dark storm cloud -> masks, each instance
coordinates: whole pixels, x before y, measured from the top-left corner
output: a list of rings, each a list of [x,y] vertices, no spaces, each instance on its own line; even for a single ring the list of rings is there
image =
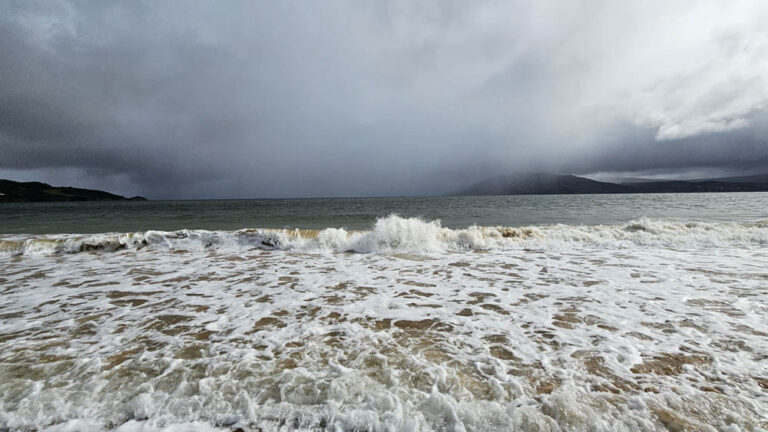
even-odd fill
[[[683,2],[639,3],[455,2],[228,2],[98,2],[54,0],[0,4],[0,177],[34,178],[158,197],[235,197],[441,193],[493,174],[525,170],[595,172],[718,167],[726,171],[768,169],[765,123],[768,97],[768,8],[759,2],[735,2],[725,5]]]
[[[663,141],[654,140],[656,131],[623,124],[620,136],[614,138],[609,144],[585,151],[583,154],[571,156],[560,170],[584,174],[598,172],[615,172],[620,173],[645,172],[674,177],[679,173],[703,171],[725,175],[737,173],[761,173],[768,172],[768,112],[761,110],[747,117],[750,127],[715,133]]]

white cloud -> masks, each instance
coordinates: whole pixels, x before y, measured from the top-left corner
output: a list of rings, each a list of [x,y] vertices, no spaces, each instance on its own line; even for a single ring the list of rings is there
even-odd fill
[[[598,105],[613,107],[627,119],[641,126],[656,128],[658,140],[668,140],[732,130],[749,126],[747,119],[751,113],[763,109],[768,101],[768,3],[758,1],[724,2],[673,2],[662,5],[643,2],[647,7],[642,10],[627,8],[628,17],[615,10],[598,19],[622,21],[629,19],[630,23],[624,28],[607,25],[613,35],[605,31],[603,43],[608,49],[589,59],[592,69],[588,91],[580,96]]]

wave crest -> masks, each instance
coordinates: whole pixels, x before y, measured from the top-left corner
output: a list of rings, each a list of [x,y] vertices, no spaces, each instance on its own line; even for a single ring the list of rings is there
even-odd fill
[[[473,226],[462,229],[451,229],[442,226],[439,220],[425,221],[419,218],[404,218],[394,215],[379,218],[370,231],[351,231],[341,228],[328,228],[321,230],[275,229],[258,228],[232,231],[181,230],[172,232],[156,231],[86,235],[67,234],[46,236],[0,236],[0,254],[20,255],[35,254],[57,254],[82,252],[154,249],[196,250],[209,248],[283,250],[315,252],[400,253],[415,253],[499,249],[585,247],[625,248],[638,246],[649,247],[692,248],[719,246],[756,246],[768,244],[768,221],[745,223],[720,222],[716,223],[657,221],[643,218],[619,225],[603,225],[585,226],[558,225],[531,227],[493,227]]]

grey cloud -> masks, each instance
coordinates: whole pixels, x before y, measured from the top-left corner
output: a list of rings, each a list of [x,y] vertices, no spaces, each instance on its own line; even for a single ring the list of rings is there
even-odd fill
[[[584,174],[602,171],[625,172],[654,172],[674,176],[678,172],[705,170],[720,172],[724,175],[739,173],[768,172],[768,112],[761,111],[750,115],[746,120],[753,126],[725,132],[668,140],[655,140],[656,131],[626,124],[621,130],[621,136],[606,145],[594,148],[580,155],[573,155],[561,169]]]
[[[55,1],[0,4],[0,175],[45,175],[46,179],[96,188],[103,184],[157,198],[359,195],[442,193],[493,174],[525,170],[592,172],[720,166],[723,170],[768,169],[763,107],[768,102],[767,51],[768,8],[758,2],[736,2],[727,9],[672,1],[651,12],[643,3],[450,2],[232,2],[225,8],[218,3]]]

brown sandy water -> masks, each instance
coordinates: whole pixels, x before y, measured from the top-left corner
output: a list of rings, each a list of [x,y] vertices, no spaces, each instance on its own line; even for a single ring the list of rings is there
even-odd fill
[[[754,431],[768,428],[768,252],[759,244],[692,247],[667,247],[647,241],[636,246],[580,241],[556,248],[551,242],[526,244],[517,248],[457,249],[387,253],[350,253],[315,249],[269,250],[258,244],[208,242],[120,248],[68,253],[0,255],[0,428],[12,430],[363,430],[457,430]]]

